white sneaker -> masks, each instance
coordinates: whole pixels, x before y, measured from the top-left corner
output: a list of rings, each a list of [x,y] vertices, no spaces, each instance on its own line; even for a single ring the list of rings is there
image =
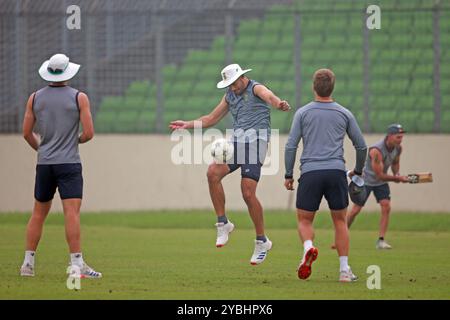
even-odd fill
[[[234,229],[234,224],[229,221],[226,224],[222,223],[216,223],[215,225],[217,228],[217,233],[216,246],[217,248],[222,247],[228,242],[229,235]]]
[[[377,240],[376,247],[376,249],[392,249],[391,245],[390,245],[384,240]]]
[[[72,267],[70,263],[69,262],[69,266],[71,266],[70,274],[73,275],[77,275],[79,272],[79,277],[82,278],[90,278],[97,279],[102,278],[102,273],[96,271],[85,263],[83,265],[81,268],[79,267],[76,268]]]
[[[358,280],[358,277],[352,273],[350,266],[349,269],[346,271],[341,271],[340,274],[339,281],[342,282],[354,282]]]
[[[34,277],[34,266],[31,265],[27,263],[27,264],[21,266],[20,273],[21,276],[32,277]]]
[[[266,243],[261,240],[255,240],[255,248],[252,256],[250,262],[252,265],[256,265],[260,264],[266,259],[268,252],[272,247],[272,242],[267,238]]]

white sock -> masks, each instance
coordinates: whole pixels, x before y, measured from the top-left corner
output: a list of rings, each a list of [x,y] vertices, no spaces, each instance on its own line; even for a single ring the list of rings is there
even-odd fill
[[[304,253],[306,253],[309,249],[313,247],[313,245],[312,240],[308,240],[304,241]]]
[[[76,265],[80,267],[82,267],[84,263],[82,255],[82,253],[71,253],[70,255],[71,263],[72,265]]]
[[[34,266],[35,260],[35,251],[31,251],[27,250],[28,251],[25,251],[24,265],[29,264],[29,265]]]
[[[348,256],[341,256],[339,257],[340,265],[340,272],[344,271],[348,271],[349,269],[348,260]]]

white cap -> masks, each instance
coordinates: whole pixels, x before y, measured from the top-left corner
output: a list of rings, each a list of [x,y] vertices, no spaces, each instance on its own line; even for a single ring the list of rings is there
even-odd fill
[[[80,66],[79,64],[71,63],[66,55],[62,54],[55,54],[48,60],[43,63],[40,68],[39,71],[40,76],[46,81],[53,82],[61,82],[66,81],[72,79],[76,75],[79,70]]]
[[[221,89],[225,88],[229,86],[233,83],[242,75],[252,70],[253,69],[248,69],[244,70],[237,64],[231,64],[222,69],[221,74],[223,80],[218,83],[217,84],[217,88]]]

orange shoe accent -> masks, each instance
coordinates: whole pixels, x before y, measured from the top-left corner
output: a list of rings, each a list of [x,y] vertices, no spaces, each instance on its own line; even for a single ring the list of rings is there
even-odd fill
[[[313,262],[317,259],[318,253],[318,249],[314,247],[312,247],[306,252],[304,262],[299,266],[298,271],[298,277],[303,280],[307,279],[311,274],[311,267]]]

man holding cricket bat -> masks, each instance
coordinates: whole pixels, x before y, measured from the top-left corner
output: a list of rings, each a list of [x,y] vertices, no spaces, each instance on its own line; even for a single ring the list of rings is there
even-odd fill
[[[357,215],[361,210],[370,194],[373,190],[375,197],[381,208],[381,214],[379,236],[376,245],[376,249],[389,249],[393,248],[384,240],[387,231],[389,220],[389,216],[391,208],[390,201],[390,190],[388,182],[392,181],[398,183],[405,183],[410,182],[407,176],[403,176],[399,174],[400,168],[400,156],[402,149],[401,143],[405,132],[400,124],[393,124],[388,127],[387,134],[384,138],[373,145],[369,149],[369,155],[366,160],[365,166],[363,172],[363,177],[365,181],[366,194],[365,199],[361,199],[358,203],[354,203],[352,209],[347,218],[347,223],[349,228]],[[393,174],[394,175],[387,174],[390,166]]]

